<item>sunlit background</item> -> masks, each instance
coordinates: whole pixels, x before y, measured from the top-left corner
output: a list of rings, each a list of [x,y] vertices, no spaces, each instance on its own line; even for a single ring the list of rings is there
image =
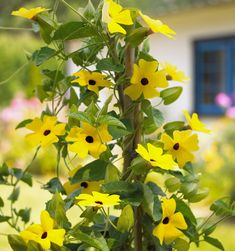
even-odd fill
[[[208,205],[217,198],[230,195],[235,199],[235,106],[235,48],[235,0],[121,0],[123,5],[139,8],[151,16],[160,19],[177,32],[176,39],[170,39],[158,34],[152,35],[150,40],[152,56],[163,62],[168,61],[178,66],[191,80],[184,87],[184,91],[180,99],[169,107],[163,107],[167,120],[183,119],[182,109],[186,109],[192,112],[197,112],[212,131],[210,135],[201,135],[201,150],[195,163],[200,171],[202,185],[208,187],[210,192],[208,197],[203,203],[195,204],[194,208],[201,217],[209,214]],[[0,144],[0,163],[6,162],[9,166],[24,167],[29,163],[34,152],[27,144],[24,139],[24,130],[13,130],[19,121],[39,115],[44,108],[38,99],[34,98],[34,92],[40,93],[40,84],[43,80],[39,72],[44,68],[56,69],[57,63],[53,61],[39,69],[27,61],[27,56],[38,47],[42,46],[42,42],[28,21],[10,15],[11,11],[23,7],[50,6],[53,0],[48,1],[16,0],[4,1],[0,0],[0,7],[0,133],[1,137]],[[44,207],[45,203],[50,197],[47,191],[43,191],[39,188],[54,175],[54,169],[56,162],[55,150],[51,147],[48,151],[42,152],[32,166],[31,171],[37,176],[34,188],[22,187],[22,198],[18,205],[26,205],[32,208],[32,221],[38,221],[38,214]],[[235,234],[235,223],[231,220],[219,226],[213,235],[220,239],[224,245],[226,251],[235,251],[235,243],[232,238]],[[76,16],[59,4],[58,9],[60,20],[76,20]],[[86,4],[86,0],[67,0],[72,5],[77,9]],[[217,249],[202,243],[200,250],[193,246],[190,250],[210,251]],[[4,236],[0,235],[0,250],[9,250]],[[0,224],[0,234],[10,231],[5,224]],[[72,63],[67,66],[68,73],[74,72],[77,68]],[[17,27],[19,30],[4,30],[4,27]],[[8,192],[1,187],[0,192],[3,196]],[[73,48],[77,45],[73,42],[67,46]]]

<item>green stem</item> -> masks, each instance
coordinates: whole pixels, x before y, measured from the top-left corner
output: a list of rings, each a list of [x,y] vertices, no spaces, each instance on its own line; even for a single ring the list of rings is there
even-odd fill
[[[31,28],[24,28],[10,27],[6,27],[0,26],[0,30],[16,30],[29,31],[33,31],[33,29]]]
[[[41,147],[39,146],[36,150],[36,151],[31,161],[25,169],[22,174],[22,178],[27,171],[28,173],[28,171],[31,166],[33,162],[36,158]],[[21,179],[17,179],[15,183],[13,185],[15,188],[16,186],[20,180]]]
[[[4,80],[0,82],[0,85],[2,85],[8,82],[13,78],[24,69],[26,65],[28,65],[29,62],[26,62],[26,63],[19,67],[11,76]]]

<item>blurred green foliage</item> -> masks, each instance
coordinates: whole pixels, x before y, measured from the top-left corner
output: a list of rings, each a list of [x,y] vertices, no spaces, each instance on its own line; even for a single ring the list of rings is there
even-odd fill
[[[217,140],[212,144],[210,148],[205,151],[201,160],[198,165],[201,170],[203,174],[201,180],[202,184],[206,186],[210,189],[210,199],[215,199],[219,197],[226,196],[231,196],[234,201],[235,197],[235,140],[235,132],[234,128],[235,124],[235,120],[227,118],[221,118],[215,125],[214,131],[216,134]]]
[[[6,106],[18,91],[23,90],[28,97],[32,95],[34,87],[37,84],[41,81],[40,73],[38,69],[32,64],[27,64],[27,60],[26,56],[27,52],[31,52],[37,48],[40,44],[35,37],[25,33],[18,34],[12,35],[6,33],[2,33],[0,37],[0,56],[1,60],[0,69],[1,74],[0,77],[0,83],[8,79],[10,81],[5,82],[0,85],[1,90],[0,95],[0,107]],[[21,71],[10,79],[9,79],[22,65],[26,64]]]

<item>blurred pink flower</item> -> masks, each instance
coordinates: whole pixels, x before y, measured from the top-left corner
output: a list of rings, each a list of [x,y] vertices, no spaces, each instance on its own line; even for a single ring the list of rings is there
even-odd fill
[[[27,113],[34,113],[38,111],[40,111],[41,107],[40,101],[36,98],[34,97],[30,99],[26,99],[22,94],[18,94],[11,102],[9,106],[3,109],[0,113],[0,117],[2,121],[7,122],[15,121],[19,121],[24,119]]]
[[[230,97],[226,94],[224,93],[220,93],[216,96],[215,100],[216,104],[222,107],[227,108],[231,106],[232,105],[232,101]]]
[[[233,106],[229,108],[226,110],[226,115],[231,118],[235,118],[235,106]]]

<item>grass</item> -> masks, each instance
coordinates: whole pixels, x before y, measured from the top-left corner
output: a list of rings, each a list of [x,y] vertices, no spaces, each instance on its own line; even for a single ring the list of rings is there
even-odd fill
[[[31,221],[38,222],[40,213],[45,207],[45,202],[49,200],[52,196],[46,191],[41,188],[41,181],[39,180],[35,182],[33,189],[24,184],[21,185],[21,192],[20,201],[16,203],[17,208],[32,207],[32,214]],[[226,251],[235,251],[235,242],[233,238],[235,235],[235,226],[232,224],[220,224],[216,230],[211,237],[218,238],[222,242]],[[17,233],[10,229],[8,225],[4,223],[0,223],[0,251],[12,251],[7,242],[7,237],[3,234],[13,233]],[[214,251],[219,250],[209,244],[202,242],[198,249],[195,245],[191,245],[190,251]],[[74,207],[68,211],[68,217],[75,222],[79,220],[80,210],[76,207]],[[1,195],[4,199],[6,205],[6,209],[8,209],[9,205],[7,202],[7,198],[11,190],[7,187],[1,186],[0,191]]]

